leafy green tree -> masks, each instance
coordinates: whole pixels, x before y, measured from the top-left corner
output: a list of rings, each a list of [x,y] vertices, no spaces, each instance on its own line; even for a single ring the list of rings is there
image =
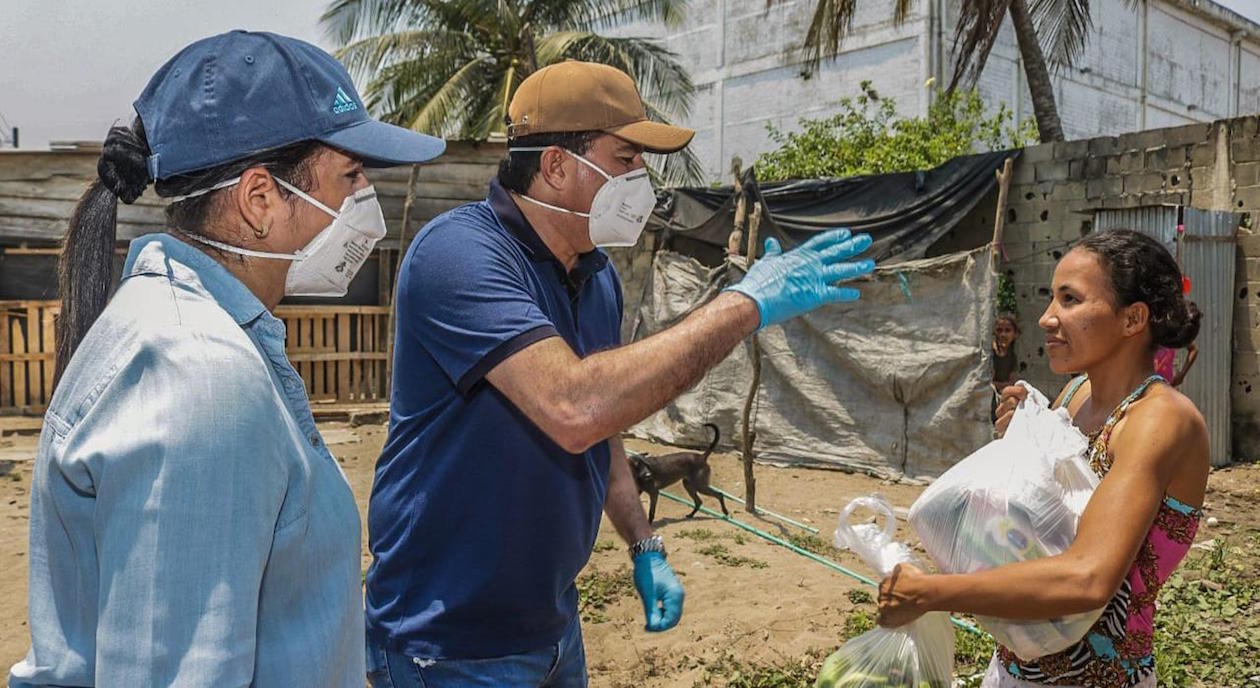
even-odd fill
[[[840,100],[840,113],[826,118],[800,121],[802,131],[786,133],[771,125],[766,125],[778,149],[760,156],[755,165],[759,181],[771,181],[800,178],[839,177],[897,172],[932,168],[960,155],[1022,146],[1036,139],[1035,126],[1030,120],[1016,124],[1012,112],[1003,105],[995,115],[987,115],[983,101],[975,91],[956,91],[939,94],[926,117],[898,119],[894,100],[881,97],[869,81],[862,81],[860,96]]]
[[[569,59],[599,62],[625,70],[637,82],[650,118],[664,122],[677,121],[689,115],[694,88],[686,68],[671,51],[648,39],[604,36],[599,31],[622,21],[649,20],[676,26],[683,18],[687,0],[334,0],[320,19],[328,35],[339,47],[337,54],[355,77],[367,83],[363,93],[368,106],[382,119],[419,131],[480,141],[504,131],[508,104],[522,80],[541,67]],[[704,177],[698,158],[688,151],[651,162],[659,164],[659,178],[672,182],[697,183]]]

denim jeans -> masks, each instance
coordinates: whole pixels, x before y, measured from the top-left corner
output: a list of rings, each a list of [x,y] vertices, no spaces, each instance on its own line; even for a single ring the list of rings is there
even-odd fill
[[[412,657],[367,640],[367,677],[370,688],[585,688],[587,684],[586,663],[579,620],[575,618],[560,642],[538,650],[497,658],[461,660],[429,660]]]

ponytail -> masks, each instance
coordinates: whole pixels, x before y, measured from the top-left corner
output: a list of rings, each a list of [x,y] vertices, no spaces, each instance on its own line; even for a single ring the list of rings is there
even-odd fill
[[[63,243],[58,268],[61,310],[56,329],[56,363],[54,386],[58,382],[79,344],[106,305],[111,288],[113,259],[116,242],[117,202],[132,203],[142,195],[149,183],[147,164],[149,149],[140,120],[136,119],[131,127],[113,127],[106,138],[97,167],[98,179],[92,183],[74,208]]]
[[[105,140],[97,168],[98,178],[83,195],[73,211],[63,245],[59,266],[59,291],[63,305],[56,329],[56,366],[54,384],[59,380],[79,344],[106,306],[113,278],[112,268],[116,238],[117,201],[131,204],[143,194],[151,182],[147,165],[150,150],[141,121],[138,117],[130,127],[113,127]],[[305,140],[283,147],[259,152],[241,159],[192,173],[165,178],[156,182],[155,191],[159,197],[182,196],[212,187],[216,183],[239,176],[245,169],[264,166],[273,174],[308,192],[315,187],[313,162],[327,148],[316,140]],[[168,204],[165,209],[167,226],[186,234],[202,234],[211,221],[216,194],[204,194]]]

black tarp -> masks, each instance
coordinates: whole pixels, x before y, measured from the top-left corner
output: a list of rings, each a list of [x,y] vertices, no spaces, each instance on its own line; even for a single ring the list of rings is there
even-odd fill
[[[751,167],[742,175],[748,213],[760,201],[764,209],[758,237],[776,237],[786,250],[805,241],[819,231],[844,226],[856,233],[870,233],[875,243],[867,255],[882,263],[923,258],[927,249],[966,216],[996,185],[995,173],[1007,158],[1018,157],[1020,149],[958,157],[932,170],[834,179],[804,180],[758,184]],[[717,187],[681,187],[661,191],[647,230],[662,233],[658,246],[694,257],[712,268],[722,264],[735,215],[736,199],[733,186]]]

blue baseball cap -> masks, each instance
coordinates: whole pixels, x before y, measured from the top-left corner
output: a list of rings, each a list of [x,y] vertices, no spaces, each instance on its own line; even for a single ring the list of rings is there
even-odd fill
[[[325,51],[304,41],[270,33],[238,30],[203,39],[184,48],[158,70],[133,105],[143,124],[151,153],[148,163],[150,177],[155,180],[206,169],[257,153],[307,140],[319,141],[361,158],[366,167],[380,167],[424,163],[443,154],[446,144],[442,139],[371,119],[344,66]]]

